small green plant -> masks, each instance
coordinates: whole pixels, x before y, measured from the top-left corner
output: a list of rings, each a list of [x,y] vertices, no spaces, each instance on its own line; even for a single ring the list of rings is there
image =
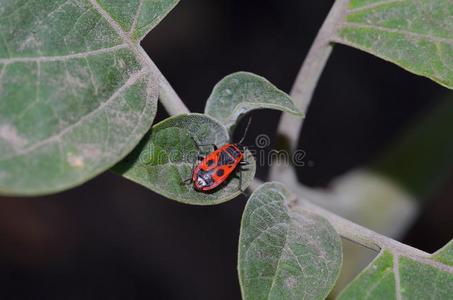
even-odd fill
[[[253,74],[241,72],[228,75],[214,87],[203,114],[190,112],[140,45],[141,39],[161,21],[177,4],[178,0],[109,1],[105,0],[3,0],[0,4],[0,191],[2,195],[31,196],[54,193],[82,184],[108,169],[167,198],[187,204],[212,205],[231,200],[240,194],[238,179],[234,178],[213,193],[202,193],[183,183],[191,174],[197,143],[222,145],[231,141],[231,135],[242,116],[255,109],[276,109],[284,112],[277,133],[286,140],[287,152],[295,150],[302,126],[302,121],[324,67],[335,44],[339,43],[363,50],[400,66],[410,72],[427,77],[449,89],[453,89],[453,3],[448,0],[336,0],[319,32],[296,80],[290,97],[265,79]],[[297,182],[292,167],[273,164],[270,177],[285,183],[268,182],[263,184],[254,179],[256,165],[252,155],[245,155],[250,166],[244,175],[242,185],[253,190],[244,212],[241,227],[238,258],[239,277],[243,299],[322,299],[327,297],[338,280],[343,260],[341,237],[378,252],[378,256],[337,296],[342,299],[451,299],[453,292],[453,242],[431,255],[356,224],[330,211],[323,199],[332,195],[311,190]],[[153,125],[158,99],[171,117]]]

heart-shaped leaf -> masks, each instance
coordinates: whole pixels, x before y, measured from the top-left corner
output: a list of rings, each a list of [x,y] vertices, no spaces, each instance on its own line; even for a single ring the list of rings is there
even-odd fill
[[[80,184],[111,167],[131,151],[149,129],[155,116],[158,92],[158,78],[145,54],[138,44],[137,37],[142,36],[161,20],[177,1],[131,1],[37,0],[33,1],[1,0],[0,8],[0,193],[14,195],[32,195],[49,193],[65,189]]]
[[[133,181],[138,183],[166,197],[186,204],[209,205],[221,203],[234,198],[240,194],[239,179],[231,176],[228,182],[210,193],[196,191],[191,183],[184,183],[184,181],[191,178],[194,162],[197,158],[198,150],[197,145],[208,145],[200,147],[202,151],[212,152],[211,144],[221,146],[229,142],[229,136],[226,128],[211,117],[201,114],[190,114],[171,117],[153,126],[151,131],[131,154],[114,168],[114,171]],[[242,188],[243,190],[252,182],[255,172],[255,162],[250,152],[246,151],[245,160],[249,162],[248,170],[242,172]]]
[[[425,76],[451,89],[453,88],[453,20],[452,16],[453,12],[451,0],[416,0],[394,1],[370,0],[351,0],[345,21],[340,24],[336,41],[365,51],[394,63],[416,74]]]
[[[298,115],[302,115],[287,94],[277,88],[264,78],[248,72],[238,72],[227,76],[220,81],[214,88],[206,104],[205,113],[217,119],[229,129],[233,127],[241,116],[252,110],[259,109],[274,109],[292,113]]]
[[[421,257],[407,253],[394,253],[389,250],[383,250],[358,277],[353,280],[338,297],[340,299],[450,299],[453,294],[453,264],[452,253],[453,244],[451,241],[448,245],[430,257]]]
[[[302,210],[293,211],[290,207],[289,195],[284,186],[278,183],[266,183],[254,191],[247,204],[242,219],[239,247],[239,258],[238,265],[241,288],[244,300],[250,300],[273,299],[278,300],[295,299],[324,299],[332,288],[339,274],[342,261],[341,241],[337,233],[329,223],[321,217]]]

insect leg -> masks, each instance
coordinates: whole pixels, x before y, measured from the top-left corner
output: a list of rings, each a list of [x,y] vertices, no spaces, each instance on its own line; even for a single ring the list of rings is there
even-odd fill
[[[193,174],[193,170],[195,169],[195,166],[198,161],[202,161],[204,158],[204,157],[200,155],[200,151],[199,151],[196,156],[196,157],[193,161],[192,168],[192,172]]]
[[[194,160],[192,169],[194,169],[196,161],[199,160],[203,160],[204,158],[204,157],[200,155],[202,152],[203,154],[203,152],[200,147],[201,145],[198,144],[195,139],[191,136],[190,136],[193,141],[194,142],[196,146],[198,151],[195,157],[197,158]]]
[[[203,152],[200,147],[211,146],[213,147],[214,151],[218,149],[216,145],[212,143],[210,144],[201,144],[197,143],[197,141],[191,136],[189,137],[192,139],[196,146],[200,154],[201,153]]]
[[[245,146],[244,149],[244,153],[245,153],[244,157],[239,164],[242,165],[249,165],[250,163],[248,161],[248,154],[247,150],[248,150]]]
[[[195,167],[195,166],[198,161],[203,159],[203,158],[200,154],[200,150],[195,157],[196,157],[193,161],[191,171],[191,177],[182,181],[185,184],[192,183],[193,181],[193,174]]]

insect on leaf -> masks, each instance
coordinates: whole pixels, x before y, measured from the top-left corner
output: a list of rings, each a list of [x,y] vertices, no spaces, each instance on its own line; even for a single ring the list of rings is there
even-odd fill
[[[287,94],[277,88],[264,78],[248,72],[238,72],[227,76],[220,81],[214,88],[207,102],[205,109],[205,113],[217,119],[229,129],[235,126],[241,116],[252,110],[259,109],[273,109],[288,112],[298,115],[302,115]]]
[[[302,210],[292,210],[289,203],[290,196],[282,184],[276,183],[267,183],[257,188],[250,198],[243,213],[240,236],[238,268],[243,300],[253,300],[324,299],[332,288],[339,274],[342,262],[342,251],[340,238],[334,229],[326,220],[321,217]]]
[[[229,136],[226,128],[211,117],[201,114],[190,114],[171,117],[153,126],[150,132],[133,152],[115,167],[114,171],[121,174],[125,177],[146,187],[170,199],[188,204],[209,205],[221,203],[233,199],[241,193],[239,189],[239,181],[238,177],[232,177],[223,185],[208,193],[194,190],[192,182],[184,182],[192,177],[192,169],[197,158],[198,150],[197,145],[207,145],[200,147],[204,154],[213,151],[211,144],[221,146],[229,142]],[[248,170],[242,172],[242,188],[243,190],[252,182],[255,172],[255,162],[251,153],[247,151],[244,159],[249,162]]]
[[[360,49],[394,63],[413,73],[427,77],[453,90],[453,5],[451,0],[395,0],[391,1],[373,0],[351,0],[345,20],[340,25],[335,41]]]
[[[138,43],[139,39],[161,20],[178,1],[149,1],[63,0],[49,1],[1,0],[0,6],[0,193],[12,195],[33,195],[50,193],[69,188],[82,183],[113,166],[134,148],[152,124],[156,111],[158,92],[158,78]]]

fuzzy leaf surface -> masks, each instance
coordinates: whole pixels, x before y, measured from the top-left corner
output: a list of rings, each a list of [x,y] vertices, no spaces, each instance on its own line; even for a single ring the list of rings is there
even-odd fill
[[[207,101],[205,109],[205,113],[217,119],[229,129],[235,126],[241,116],[255,109],[273,109],[288,112],[298,115],[302,115],[287,94],[277,88],[264,78],[254,74],[246,72],[238,72],[227,76],[217,83]]]
[[[202,155],[212,151],[212,143],[219,147],[229,142],[229,135],[225,127],[212,118],[202,114],[189,114],[171,117],[153,126],[151,130],[133,152],[115,167],[114,171],[120,173],[125,177],[146,187],[170,199],[188,204],[203,205],[209,205],[218,204],[233,199],[241,193],[239,189],[239,178],[233,177],[224,185],[220,186],[211,193],[196,191],[190,183],[183,182],[192,177],[192,169],[198,153],[197,145],[209,145],[200,147],[203,152]],[[246,151],[245,160],[249,162],[248,170],[242,172],[242,189],[246,188],[253,179],[255,171],[255,162],[250,152]]]
[[[177,1],[102,1],[70,0],[2,0],[0,6],[0,194],[17,195],[34,195],[51,193],[73,187],[86,181],[111,167],[131,151],[150,128],[156,112],[158,92],[158,77],[149,65],[145,54],[138,44],[138,37],[145,34],[164,17]]]
[[[342,262],[342,248],[339,236],[330,224],[321,217],[302,210],[293,211],[289,206],[290,196],[282,184],[278,183],[266,183],[256,189],[247,203],[242,220],[239,247],[239,255],[238,268],[243,300],[256,300],[267,299],[271,300],[304,299],[324,299],[332,288],[339,274]]]
[[[351,0],[345,21],[341,23],[337,35],[336,41],[362,50],[394,63],[411,72],[427,77],[448,88],[453,89],[453,5],[452,0]]]
[[[452,250],[452,242],[438,252],[427,258],[422,258],[402,253],[396,254],[388,250],[384,250],[345,288],[338,298],[339,300],[355,299],[450,299],[453,294],[453,262],[451,254]]]

